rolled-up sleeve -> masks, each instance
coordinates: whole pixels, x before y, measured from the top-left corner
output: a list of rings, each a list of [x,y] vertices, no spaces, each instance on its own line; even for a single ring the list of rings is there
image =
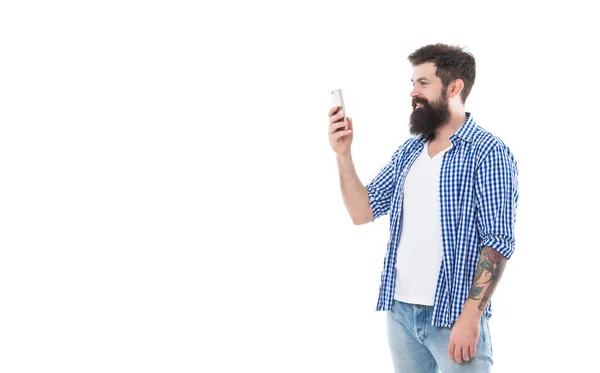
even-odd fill
[[[396,181],[396,171],[395,173],[397,159],[403,147],[401,147],[396,150],[388,164],[384,167],[381,170],[370,183],[366,185],[373,214],[373,221],[380,217],[385,215],[389,212],[393,193]]]
[[[509,260],[515,250],[515,241],[514,230],[516,219],[516,212],[518,197],[518,171],[516,161],[507,147],[502,144],[496,144],[484,158],[478,168],[475,179],[475,185],[477,216],[477,225],[480,247],[490,246]]]

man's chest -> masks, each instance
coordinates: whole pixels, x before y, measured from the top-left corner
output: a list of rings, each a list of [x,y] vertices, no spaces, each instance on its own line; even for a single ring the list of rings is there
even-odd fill
[[[396,173],[397,177],[394,198],[397,203],[401,204],[407,187],[436,188],[439,192],[441,204],[451,203],[468,198],[473,198],[476,173],[477,160],[470,147],[466,146],[447,147],[438,151],[425,146],[407,155],[400,163]],[[428,177],[415,177],[423,174],[424,170],[428,173]],[[429,154],[435,154],[432,158]],[[438,185],[429,185],[433,183]]]

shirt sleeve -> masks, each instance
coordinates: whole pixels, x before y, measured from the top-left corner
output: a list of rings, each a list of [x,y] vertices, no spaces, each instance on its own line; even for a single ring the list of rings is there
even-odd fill
[[[384,167],[381,170],[370,183],[366,185],[373,214],[373,221],[380,217],[389,213],[393,193],[396,182],[396,163],[399,155],[403,147],[401,147],[396,150],[388,164]]]
[[[516,218],[516,210],[518,198],[518,171],[516,161],[507,147],[502,144],[498,144],[490,151],[480,164],[475,177],[475,188],[477,212],[477,225],[480,247],[490,246],[509,260],[515,249],[514,229]]]

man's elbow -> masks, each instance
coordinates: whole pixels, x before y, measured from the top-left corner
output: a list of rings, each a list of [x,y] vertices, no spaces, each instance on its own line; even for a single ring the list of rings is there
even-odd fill
[[[366,224],[372,221],[373,220],[373,216],[371,215],[366,215],[358,217],[353,216],[352,219],[353,223],[356,225],[361,225]]]
[[[362,225],[370,222],[374,220],[374,216],[372,208],[367,199],[365,204],[359,208],[353,209],[347,209],[350,214],[352,221],[355,225]]]

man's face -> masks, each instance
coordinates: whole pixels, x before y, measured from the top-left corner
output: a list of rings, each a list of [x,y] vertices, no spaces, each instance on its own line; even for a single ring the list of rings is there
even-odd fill
[[[445,124],[450,118],[449,104],[444,87],[440,78],[436,76],[436,68],[433,63],[427,62],[415,67],[411,81],[413,82],[413,89],[411,92],[413,110],[410,117],[410,132],[414,135],[423,135],[427,137],[434,134],[436,129]]]

